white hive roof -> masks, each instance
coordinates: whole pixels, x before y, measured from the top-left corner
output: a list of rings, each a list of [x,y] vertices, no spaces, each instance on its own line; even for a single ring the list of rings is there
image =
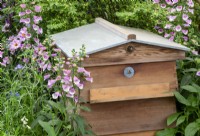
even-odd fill
[[[115,25],[100,18],[97,18],[95,22],[96,23],[94,23],[76,28],[52,35],[52,37],[55,41],[57,46],[69,57],[71,57],[71,52],[74,48],[77,52],[81,48],[83,44],[85,45],[86,49],[86,53],[89,54],[95,53],[103,50],[118,46],[124,44],[132,42],[140,43],[145,44],[151,46],[157,46],[161,47],[174,49],[186,51],[189,51],[189,48],[186,47],[171,41],[151,32],[146,31],[141,29],[127,27]]]

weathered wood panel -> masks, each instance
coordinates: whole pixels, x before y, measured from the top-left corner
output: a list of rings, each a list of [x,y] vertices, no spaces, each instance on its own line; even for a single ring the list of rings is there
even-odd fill
[[[140,100],[125,101],[117,102],[100,103],[96,104],[90,104],[86,105],[93,111],[89,112],[81,112],[81,114],[92,127],[92,130],[98,135],[102,135],[119,134],[137,132],[152,130],[157,130],[162,129],[166,127],[166,118],[170,115],[176,112],[176,110],[175,101],[173,97],[169,98],[148,99]]]
[[[143,132],[139,132],[133,133],[122,134],[112,135],[107,135],[110,136],[155,136],[156,132],[157,131],[147,131]]]
[[[170,87],[169,83],[160,83],[158,84],[147,84],[141,85],[127,86],[119,87],[105,88],[91,89],[90,92],[90,103],[99,103],[104,102],[121,101],[129,100],[142,99],[153,98],[166,97],[173,96],[174,95],[172,91],[171,89],[170,91]]]
[[[128,43],[130,44],[125,44],[120,46],[109,49],[99,52],[95,53],[90,55],[90,58],[85,59],[83,63],[83,66],[87,67],[96,66],[115,65],[121,64],[140,63],[153,62],[168,61],[180,59],[184,59],[185,57],[185,52],[180,50],[171,49],[162,47],[148,45],[136,43]],[[135,50],[131,53],[127,52],[127,50],[128,46],[132,46],[134,49]]]
[[[175,61],[173,62],[164,62],[136,64],[124,65],[107,66],[101,67],[88,67],[87,70],[91,72],[91,76],[93,77],[94,81],[91,85],[91,83],[86,83],[84,90],[81,92],[81,96],[87,101],[89,101],[90,95],[90,94],[89,90],[96,89],[104,88],[119,87],[129,86],[140,85],[156,84],[163,83],[169,83],[170,87],[170,90],[178,88],[177,87],[177,80],[176,69],[176,65]],[[132,66],[135,70],[135,75],[131,78],[126,78],[123,73],[124,69],[128,66]]]

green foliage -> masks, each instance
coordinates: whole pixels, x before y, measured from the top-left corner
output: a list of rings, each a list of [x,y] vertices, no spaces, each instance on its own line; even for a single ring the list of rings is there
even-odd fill
[[[136,1],[131,3],[132,4],[128,6],[126,10],[123,10],[115,13],[120,21],[120,25],[121,24],[132,27],[146,29],[144,30],[155,31],[153,26],[156,26],[159,22],[160,24],[160,20],[166,20],[166,16],[167,12],[156,5],[151,2],[153,1],[148,0],[143,2]]]
[[[176,130],[172,128],[168,128],[162,131],[157,132],[156,135],[157,136],[175,136],[176,132]]]
[[[48,134],[50,136],[56,136],[56,134],[53,128],[50,124],[51,123],[45,122],[44,122],[40,120],[39,123],[44,129]]]
[[[42,0],[38,0],[38,4],[42,6],[43,8],[42,14],[43,20],[44,20],[42,25],[45,31],[47,31],[48,30],[51,34],[54,33],[66,30],[77,27],[83,25],[84,25],[93,20],[91,16],[88,12],[88,2],[84,2],[83,0],[78,1],[70,0],[45,0],[47,1]]]
[[[200,129],[200,119],[195,120],[197,121],[191,123],[186,127],[185,132],[185,136],[195,136],[195,135]]]
[[[199,109],[200,105],[200,77],[196,75],[198,73],[196,72],[200,70],[200,55],[196,55],[192,53],[187,53],[187,57],[188,56],[185,60],[177,62],[177,69],[178,79],[180,87],[180,91],[175,93],[175,96],[178,102],[178,110],[179,112],[174,114],[169,117],[168,116],[167,125],[176,124],[176,128],[173,128],[175,134],[178,134],[182,136],[199,136],[200,134],[200,125],[199,127],[200,111]],[[158,131],[157,136],[165,136],[173,130],[171,129],[166,129],[162,131]]]

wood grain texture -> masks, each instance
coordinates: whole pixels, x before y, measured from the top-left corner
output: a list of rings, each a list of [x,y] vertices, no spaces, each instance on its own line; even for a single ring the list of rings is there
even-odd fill
[[[121,65],[110,66],[98,67],[91,67],[85,68],[89,71],[90,71],[94,81],[93,83],[86,83],[85,86],[84,90],[81,92],[81,96],[87,101],[89,101],[90,95],[90,94],[89,90],[94,89],[106,88],[119,87],[129,86],[142,85],[154,84],[165,83],[169,83],[170,87],[170,90],[173,90],[177,88],[177,83],[176,66],[176,62],[174,61],[172,62],[162,62],[150,63]],[[124,69],[129,66],[133,67],[135,71],[135,75],[131,78],[126,78],[123,73]]]
[[[81,114],[92,127],[92,130],[98,135],[104,135],[119,134],[137,132],[162,129],[166,127],[166,118],[170,115],[176,112],[176,110],[175,101],[173,97],[169,98],[148,99],[140,100],[125,101],[117,102],[113,102],[93,104],[89,104],[87,105],[91,110],[91,112],[81,112]]]
[[[106,135],[109,136],[155,136],[156,132],[157,131],[144,131],[146,132],[142,132],[130,133],[124,134],[110,135]]]
[[[91,89],[90,92],[90,103],[100,103],[104,102],[121,101],[130,100],[143,99],[152,98],[167,97],[172,96],[174,95],[172,91],[171,92],[169,83],[160,83],[156,84],[146,84],[142,85],[126,86],[119,87],[105,88]]]
[[[128,31],[116,25],[109,22],[108,21],[101,18],[97,18],[95,19],[95,23],[96,23],[109,30],[115,33],[123,38],[128,40],[132,39],[136,39],[136,35],[128,32]]]
[[[84,60],[83,65],[85,67],[97,66],[114,65],[122,64],[141,63],[151,62],[170,61],[180,59],[184,59],[185,57],[185,52],[183,51],[172,49],[155,46],[148,45],[136,43],[128,43],[130,44],[125,44],[120,46],[109,49],[99,52],[95,53],[90,55],[90,57]],[[129,46],[133,46],[134,50],[132,53],[127,52],[127,47]]]

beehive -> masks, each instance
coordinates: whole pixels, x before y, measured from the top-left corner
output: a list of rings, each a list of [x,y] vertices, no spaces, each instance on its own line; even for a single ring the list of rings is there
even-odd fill
[[[176,43],[168,41],[167,39],[147,31],[139,29],[115,25],[98,17],[94,23],[56,34],[52,36],[57,45],[63,52],[66,57],[71,57],[71,50],[74,49],[78,50],[84,44],[86,47],[86,52],[91,56],[83,62],[84,67],[90,72],[94,80],[92,84],[87,84],[81,95],[88,103],[87,105],[91,108],[92,112],[83,112],[81,113],[92,127],[92,130],[98,135],[116,135],[123,134],[119,136],[153,136],[155,131],[166,127],[166,118],[173,113],[176,112],[176,107],[173,93],[178,87],[176,71],[176,60],[185,58],[185,51],[188,51],[189,49]]]

